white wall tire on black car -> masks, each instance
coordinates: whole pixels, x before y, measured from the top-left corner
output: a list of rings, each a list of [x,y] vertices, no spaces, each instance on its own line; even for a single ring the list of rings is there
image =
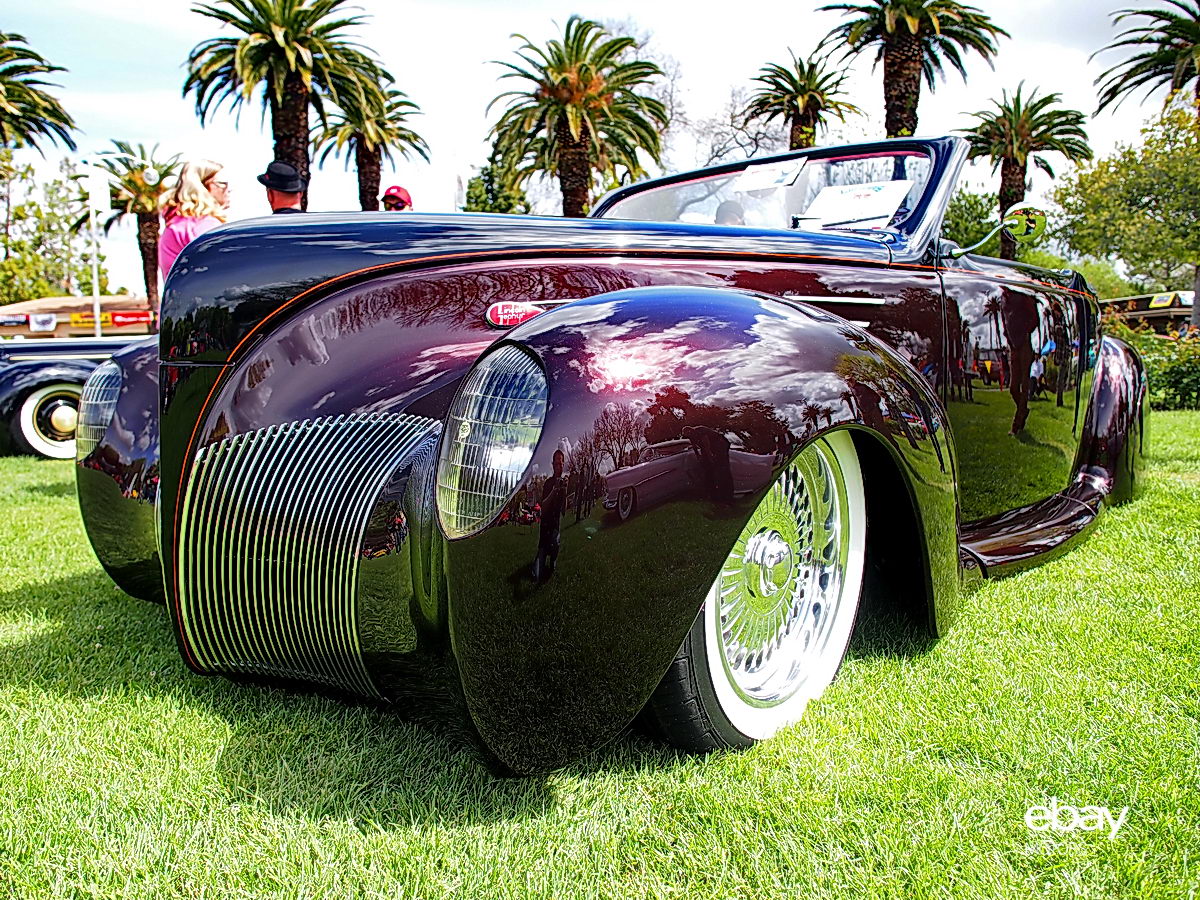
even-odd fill
[[[812,441],[780,475],[754,511],[722,567],[673,664],[646,708],[651,722],[668,742],[692,752],[753,745],[798,720],[809,700],[818,698],[839,670],[854,626],[862,587],[866,533],[865,501],[861,471],[851,435],[839,430]]]
[[[19,447],[29,453],[55,459],[73,459],[75,455],[75,436],[82,385],[70,381],[39,386],[29,393],[20,404],[12,432]]]

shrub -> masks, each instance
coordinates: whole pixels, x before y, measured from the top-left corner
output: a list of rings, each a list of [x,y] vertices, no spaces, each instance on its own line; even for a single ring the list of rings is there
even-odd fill
[[[1146,365],[1151,405],[1153,409],[1200,409],[1200,338],[1180,339],[1177,334],[1159,335],[1142,322],[1132,326],[1115,315],[1105,315],[1103,322],[1104,332],[1125,341],[1137,349]]]

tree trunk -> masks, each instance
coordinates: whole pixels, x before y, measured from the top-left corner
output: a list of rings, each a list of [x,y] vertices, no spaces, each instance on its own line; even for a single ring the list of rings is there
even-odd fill
[[[792,115],[790,122],[789,149],[794,150],[814,147],[816,126],[815,116],[798,113]]]
[[[1000,214],[1001,218],[1014,206],[1020,203],[1025,197],[1027,176],[1026,167],[1006,157],[1001,164],[1001,185],[999,195]],[[1000,258],[1008,260],[1016,260],[1017,242],[1008,234],[1007,230],[1001,230],[1001,247]]]
[[[1194,292],[1193,304],[1190,319],[1190,323],[1193,328],[1200,328],[1200,264],[1195,267],[1193,286]]]
[[[8,259],[10,255],[11,227],[12,219],[12,177],[6,181],[6,196],[5,200],[6,206],[4,232],[4,259]]]
[[[309,174],[309,91],[298,74],[293,72],[286,75],[282,103],[276,103],[271,94],[272,128],[275,160],[288,163],[295,167],[307,185]],[[308,192],[306,187],[302,199],[302,209],[307,210]]]
[[[160,300],[158,286],[158,250],[160,231],[159,216],[155,213],[137,213],[138,230],[137,235],[142,262],[144,283],[149,304],[156,317],[160,307]]]
[[[591,170],[588,135],[584,128],[578,140],[573,139],[565,118],[560,118],[556,127],[556,135],[558,142],[558,173],[563,201],[562,210],[563,217],[586,217],[590,200]]]
[[[915,135],[918,122],[917,112],[921,87],[923,50],[919,38],[909,34],[899,32],[884,46],[884,84],[885,122],[887,138]]]
[[[379,194],[381,179],[382,157],[382,148],[367,149],[362,134],[356,134],[354,140],[356,165],[358,177],[360,207],[362,211],[379,211]]]

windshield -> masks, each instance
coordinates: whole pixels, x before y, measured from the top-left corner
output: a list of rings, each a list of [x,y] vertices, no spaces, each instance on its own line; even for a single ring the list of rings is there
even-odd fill
[[[822,158],[801,158],[752,164],[740,171],[709,176],[648,189],[618,201],[604,213],[604,218],[807,230],[874,230],[895,227],[905,220],[925,189],[930,167],[929,156],[916,150],[895,151]]]

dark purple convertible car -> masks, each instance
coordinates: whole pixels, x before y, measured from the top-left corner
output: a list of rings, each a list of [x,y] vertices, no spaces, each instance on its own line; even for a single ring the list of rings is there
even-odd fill
[[[967,151],[961,139],[901,140],[792,153],[638,184],[610,194],[587,220],[479,215],[317,214],[244,222],[207,233],[184,250],[166,286],[160,347],[119,352],[89,380],[82,404],[77,483],[86,527],[102,564],[127,592],[166,602],[182,654],[195,672],[305,684],[391,701],[430,659],[449,664],[471,723],[493,757],[519,773],[551,769],[612,738],[640,714],[671,744],[694,750],[751,745],[793,722],[833,678],[845,653],[864,591],[878,607],[914,614],[935,636],[951,626],[966,584],[1043,561],[1085,535],[1106,506],[1135,494],[1144,444],[1145,374],[1135,353],[1100,334],[1096,299],[1080,276],[967,255],[941,236],[942,217]]]

